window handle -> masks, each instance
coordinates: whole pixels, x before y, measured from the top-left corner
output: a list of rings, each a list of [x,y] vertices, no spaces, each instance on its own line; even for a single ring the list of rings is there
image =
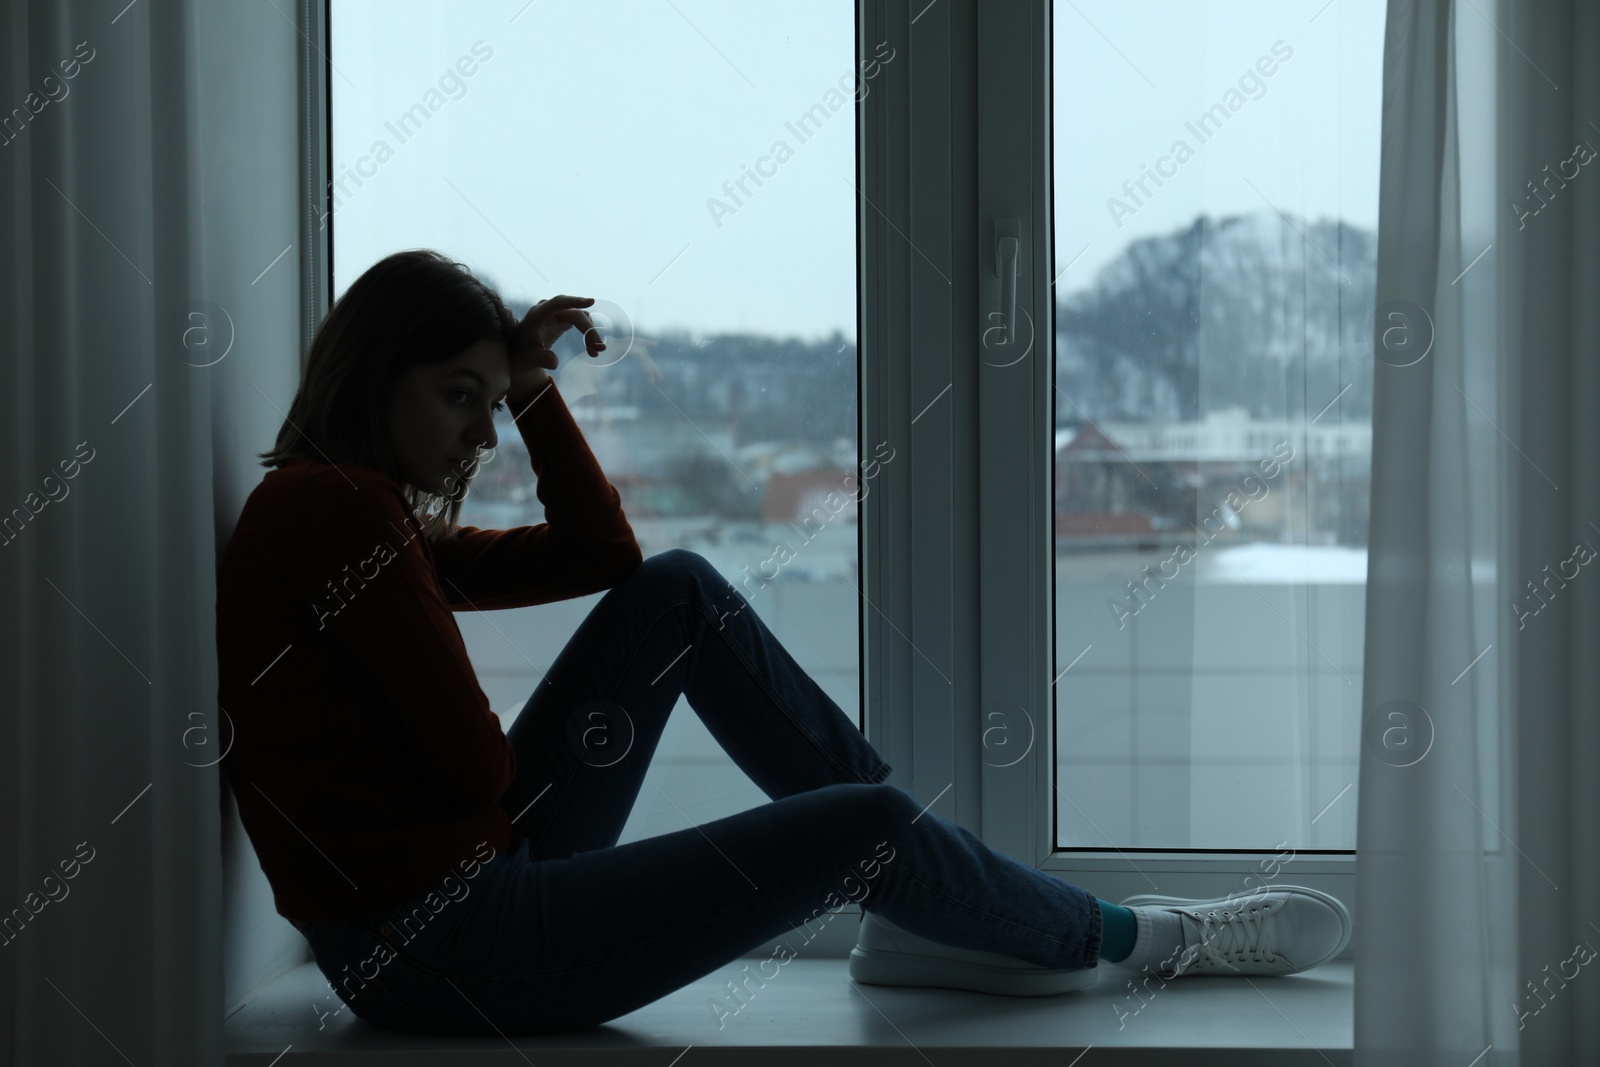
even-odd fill
[[[1020,253],[1019,225],[1017,219],[1003,219],[995,222],[995,270],[1000,282],[1000,344],[1008,345],[1014,342],[1014,325],[1016,313],[1018,272]]]

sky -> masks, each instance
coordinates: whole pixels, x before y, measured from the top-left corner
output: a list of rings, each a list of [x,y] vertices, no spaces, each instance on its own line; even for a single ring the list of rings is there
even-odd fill
[[[1267,211],[1283,212],[1295,220],[1342,218],[1355,225],[1376,228],[1384,5],[1381,0],[1188,0],[1129,3],[1058,0],[1054,7],[1054,138],[1056,271],[1066,292],[1082,287],[1132,240],[1172,232],[1204,212],[1216,216]],[[1137,202],[1122,188],[1159,167],[1172,177],[1146,180]],[[1228,115],[1201,128],[1198,117],[1220,103]],[[1181,140],[1193,156],[1179,162]],[[1115,197],[1125,208],[1107,205]]]
[[[853,3],[832,0],[757,5],[695,0],[511,0],[449,5],[411,0],[332,0],[335,294],[378,258],[404,248],[433,247],[466,263],[517,303],[561,293],[596,297],[600,323],[627,318],[641,331],[748,332],[815,338],[856,335],[855,120],[851,98],[874,90],[854,54]],[[1383,0],[1057,0],[1054,9],[1055,268],[1065,293],[1082,287],[1132,239],[1169,232],[1200,214],[1269,211],[1375,226]],[[904,42],[862,42],[864,54],[892,57],[869,73],[904,72]],[[1229,116],[1205,140],[1185,126],[1215,103]],[[1129,195],[1122,187],[1159,166],[1172,177]],[[830,111],[827,121],[797,130],[796,119],[819,102]],[[1181,139],[1193,154],[1180,163],[1170,156]],[[416,104],[423,120],[399,124]]]

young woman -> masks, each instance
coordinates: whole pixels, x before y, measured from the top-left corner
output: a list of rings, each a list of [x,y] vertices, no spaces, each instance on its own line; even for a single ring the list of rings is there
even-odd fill
[[[520,1034],[586,1027],[614,1019],[768,944],[785,963],[821,921],[857,900],[865,913],[849,973],[860,981],[1034,994],[1085,988],[1102,960],[1160,973],[1290,974],[1332,959],[1351,936],[1346,909],[1326,894],[1288,885],[1223,899],[1131,898],[1123,908],[996,852],[885,780],[891,771],[839,707],[799,667],[736,589],[698,554],[675,548],[644,559],[620,504],[550,376],[553,343],[567,328],[582,330],[591,357],[605,348],[579,297],[552,297],[518,319],[463,266],[431,251],[407,251],[375,263],[334,306],[316,334],[299,391],[265,464],[273,468],[247,499],[218,576],[221,700],[237,729],[225,767],[245,827],[282,913],[306,936],[331,987],[319,1016],[349,1009],[378,1026],[433,1033]],[[667,718],[680,695],[772,803],[678,832],[617,846]],[[452,613],[537,605],[605,590],[504,733],[476,679]],[[503,402],[526,443],[546,522],[502,531],[455,524]]]

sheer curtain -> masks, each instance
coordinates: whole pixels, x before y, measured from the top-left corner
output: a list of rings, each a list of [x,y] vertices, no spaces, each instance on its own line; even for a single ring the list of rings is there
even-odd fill
[[[1600,6],[1581,0],[1390,0],[1385,45],[1371,534],[1358,853],[1355,1012],[1356,1064],[1600,1064],[1600,929],[1600,556],[1600,312]]]
[[[227,810],[216,759],[228,736],[216,702],[215,565],[244,497],[264,473],[250,453],[270,442],[298,378],[304,248],[298,4],[7,0],[0,12],[0,421],[0,815],[0,1064],[218,1064],[222,1063],[224,829]],[[257,981],[271,955],[261,948]]]

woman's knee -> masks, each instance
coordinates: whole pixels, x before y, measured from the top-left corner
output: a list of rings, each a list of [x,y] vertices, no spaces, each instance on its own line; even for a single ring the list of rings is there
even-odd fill
[[[720,629],[750,606],[736,586],[702,555],[689,549],[670,548],[646,557],[608,596],[654,606],[689,606],[690,611]]]
[[[890,865],[912,845],[919,827],[914,824],[922,808],[912,796],[900,788],[884,784],[852,783],[830,787],[843,792],[842,809],[835,824],[848,835],[852,843],[839,845],[848,853],[843,868],[843,874],[854,881],[843,886],[842,891],[853,901],[862,901],[884,868]]]
[[[673,547],[654,554],[643,559],[639,569],[648,569],[649,573],[660,575],[684,575],[702,577],[708,575],[721,575],[704,556],[691,550],[679,547]]]
[[[840,825],[856,828],[870,836],[910,829],[921,812],[921,808],[910,794],[898,787],[883,783],[847,783],[824,787],[838,794]]]

